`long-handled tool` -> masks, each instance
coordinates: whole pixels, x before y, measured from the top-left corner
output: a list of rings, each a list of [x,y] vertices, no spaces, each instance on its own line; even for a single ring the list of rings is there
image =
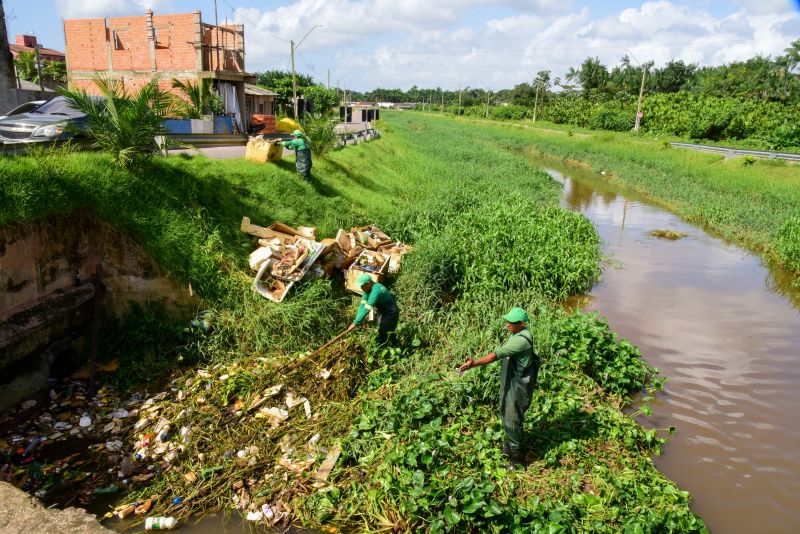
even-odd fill
[[[348,329],[339,334],[307,356],[301,358],[288,367],[288,370],[293,370],[312,358],[314,356],[340,339],[351,331]]]

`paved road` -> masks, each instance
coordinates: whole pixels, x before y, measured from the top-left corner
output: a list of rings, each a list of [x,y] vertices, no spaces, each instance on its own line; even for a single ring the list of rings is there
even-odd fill
[[[800,161],[800,154],[785,153],[769,151],[749,150],[726,147],[676,142],[670,142],[672,146],[702,151],[706,151],[724,154],[726,158],[735,157],[749,156],[773,159],[780,159],[794,161]]]
[[[246,146],[242,145],[232,146],[209,147],[173,150],[168,151],[170,155],[175,155],[183,153],[194,154],[201,153],[212,159],[224,159],[245,158]],[[283,154],[286,155],[286,150]]]

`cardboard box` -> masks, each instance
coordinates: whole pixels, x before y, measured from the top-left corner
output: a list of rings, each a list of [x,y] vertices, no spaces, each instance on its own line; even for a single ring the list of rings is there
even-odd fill
[[[359,295],[362,294],[362,290],[357,284],[357,280],[360,275],[364,273],[369,274],[375,282],[383,282],[389,265],[389,256],[383,254],[375,251],[363,250],[356,259],[345,272],[345,288],[350,291]],[[363,258],[370,258],[376,262],[375,268],[369,268],[363,265],[359,265],[359,261]]]

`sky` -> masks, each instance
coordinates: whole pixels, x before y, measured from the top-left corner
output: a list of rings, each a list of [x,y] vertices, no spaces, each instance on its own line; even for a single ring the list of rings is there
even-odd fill
[[[702,65],[716,65],[760,55],[779,55],[794,40],[800,38],[800,1],[782,0],[647,0],[424,0],[216,0],[219,22],[234,21],[245,25],[246,69],[251,72],[290,68],[290,40],[303,41],[297,48],[296,69],[322,83],[338,86],[362,92],[378,87],[441,87],[449,90],[468,86],[499,90],[529,80],[540,70],[551,70],[553,77],[562,75],[572,66],[577,67],[588,56],[597,57],[611,68],[627,53],[637,62],[654,61],[657,67],[674,58]],[[147,7],[159,14],[201,11],[204,22],[214,23],[214,0],[1,0],[5,8],[9,36],[25,33],[36,35],[43,46],[64,50],[63,19],[145,14]]]

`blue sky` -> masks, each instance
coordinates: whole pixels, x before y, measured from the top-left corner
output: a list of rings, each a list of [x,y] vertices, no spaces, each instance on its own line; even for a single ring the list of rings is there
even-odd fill
[[[684,1],[680,0],[609,0],[603,1],[553,0],[218,0],[218,17],[245,24],[247,70],[252,71],[289,67],[289,39],[299,40],[312,26],[319,25],[298,49],[297,69],[325,83],[330,69],[332,83],[363,91],[375,87],[439,86],[449,88],[480,86],[495,89],[514,86],[539,70],[548,69],[557,77],[589,55],[598,57],[611,67],[627,52],[642,61],[653,60],[659,65],[674,58],[709,66],[762,54],[777,55],[800,34],[800,13],[797,1],[777,0]],[[202,11],[204,21],[214,22],[214,0],[3,0],[10,36],[33,32],[44,46],[64,50],[62,19],[142,14],[148,6],[158,13]]]

